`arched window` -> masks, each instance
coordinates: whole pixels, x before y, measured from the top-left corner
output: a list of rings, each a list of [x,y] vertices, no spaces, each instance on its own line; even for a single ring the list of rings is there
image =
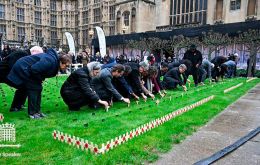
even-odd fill
[[[121,32],[121,12],[119,11],[117,11],[116,20],[116,30],[118,34]]]
[[[132,16],[131,21],[131,32],[136,32],[136,8],[132,8],[131,13],[131,18]]]
[[[129,26],[129,18],[130,12],[129,11],[125,11],[123,14],[124,20],[124,26]]]

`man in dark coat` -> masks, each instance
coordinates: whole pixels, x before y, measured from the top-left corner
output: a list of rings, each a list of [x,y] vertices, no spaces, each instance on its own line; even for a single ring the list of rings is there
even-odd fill
[[[130,66],[132,70],[125,78],[129,85],[131,86],[134,93],[140,96],[144,99],[146,100],[147,98],[144,93],[142,89],[141,80],[141,74],[149,69],[149,65],[144,62],[140,62],[139,64],[133,62],[129,62],[129,63],[124,64]]]
[[[10,46],[6,44],[5,43],[4,48],[1,53],[0,61],[5,59],[9,54],[11,54],[12,51],[10,47],[8,47]]]
[[[83,106],[86,105],[93,107],[94,104],[97,103],[104,105],[106,109],[108,107],[108,103],[106,101],[102,101],[97,94],[91,84],[91,79],[98,76],[100,72],[101,68],[101,67],[99,62],[91,62],[84,67],[73,72],[67,79],[62,86],[60,93],[65,103],[69,106],[69,110],[73,111],[78,110]]]
[[[22,57],[29,55],[30,55],[29,50],[28,52],[20,50],[16,50],[18,51],[15,51],[10,54],[2,61],[0,61],[0,83],[5,83],[6,81],[7,76],[9,73],[11,69],[17,60],[21,58]]]
[[[21,58],[28,55],[33,55],[41,53],[43,53],[43,52],[42,48],[38,46],[35,46],[30,49],[24,51],[22,50],[17,50],[8,55],[4,60],[0,62],[0,72],[2,73],[0,76],[0,83],[6,83],[8,84],[7,76],[11,70],[16,61]],[[26,94],[22,89],[22,91],[18,89],[16,92],[18,94],[14,95],[18,98],[13,99],[15,100],[12,104],[10,110],[10,112],[13,112],[20,111],[25,103],[27,95]]]
[[[211,63],[215,64],[214,65],[214,67],[212,71],[212,79],[215,79],[213,80],[218,81],[219,78],[225,76],[223,75],[225,71],[223,69],[225,68],[222,68],[222,72],[221,69],[221,65],[227,61],[228,59],[226,57],[222,56],[217,56],[211,60]]]
[[[132,70],[130,66],[126,65],[124,65],[125,68],[124,75],[119,77],[113,77],[112,82],[112,83],[117,90],[118,91],[120,91],[120,93],[123,97],[130,98],[130,96],[132,96],[136,99],[140,99],[139,98],[133,91],[131,87],[127,82],[125,79],[125,78]],[[101,68],[103,69],[106,68],[111,68],[117,64],[117,63],[115,59],[108,56],[105,56],[104,59],[104,63]]]
[[[128,83],[126,80],[126,78],[132,71],[131,67],[128,65],[124,65],[125,69],[124,74],[123,76],[117,78],[113,78],[113,81],[112,82],[114,86],[117,90],[118,91],[120,91],[120,93],[123,97],[130,98],[131,96],[137,100],[139,100],[139,97],[134,93],[132,88]]]
[[[106,68],[102,69],[99,77],[98,78],[94,78],[92,82],[96,92],[97,92],[99,96],[102,100],[105,100],[111,103],[112,97],[114,97],[118,100],[123,101],[129,104],[130,102],[131,101],[127,98],[124,98],[115,88],[112,83],[113,76],[114,77],[121,77],[124,73],[124,66],[120,64],[116,64],[111,68]]]
[[[201,52],[197,50],[195,45],[191,45],[190,48],[190,50],[186,51],[186,53],[184,55],[183,60],[185,60],[186,59],[191,61],[192,65],[191,69],[189,73],[186,73],[187,77],[190,75],[192,75],[194,80],[195,86],[199,85],[198,84],[198,74],[199,68],[202,62],[202,56]]]
[[[170,70],[164,75],[163,82],[162,81],[163,86],[167,89],[175,89],[177,86],[178,85],[182,86],[185,91],[187,90],[186,86],[185,86],[183,81],[181,77],[182,74],[183,76],[187,68],[184,64],[182,64],[178,67],[176,67]]]
[[[48,49],[47,53],[43,53],[36,55],[26,56],[19,59],[12,68],[10,72],[7,77],[8,81],[8,85],[20,89],[16,91],[22,91],[21,93],[27,92],[28,100],[28,113],[30,118],[35,119],[40,118],[46,116],[41,113],[40,109],[41,99],[42,83],[46,77],[47,78],[54,77],[58,72],[60,70],[64,70],[69,66],[70,62],[70,58],[66,55],[58,57],[56,51],[52,49]],[[16,92],[14,98],[13,103],[18,102],[16,99],[19,99],[19,93]]]

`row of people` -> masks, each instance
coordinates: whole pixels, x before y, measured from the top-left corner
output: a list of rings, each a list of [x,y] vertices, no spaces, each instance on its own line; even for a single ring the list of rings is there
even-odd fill
[[[139,63],[131,62],[123,64],[117,64],[116,60],[112,60],[107,56],[106,63],[102,65],[98,62],[94,62],[86,63],[83,68],[77,70],[69,76],[62,86],[60,93],[64,101],[68,106],[70,110],[78,110],[85,105],[96,108],[102,105],[107,108],[111,105],[113,101],[122,101],[130,105],[130,97],[138,100],[141,98],[146,100],[149,97],[154,98],[154,94],[158,93],[163,97],[166,93],[166,89],[173,89],[180,85],[186,91],[187,76],[192,75],[194,79],[195,87],[200,81],[204,81],[206,77],[204,73],[199,71],[208,67],[213,68],[212,71],[206,70],[207,73],[212,73],[212,77],[223,75],[223,71],[230,67],[232,62],[225,60],[220,56],[215,58],[211,62],[203,60],[200,52],[193,47],[184,55],[184,58],[179,63],[163,64],[159,66],[155,64],[154,58],[147,58],[147,61],[143,61]],[[71,57],[66,54],[62,54],[58,55],[56,51],[52,49],[47,50],[45,54],[40,47],[34,47],[28,51],[17,51],[10,54],[5,60],[0,63],[0,68],[4,73],[0,81],[16,88],[14,99],[10,111],[19,111],[28,96],[28,113],[30,118],[37,119],[45,116],[40,109],[41,101],[42,83],[45,78],[54,77],[58,72],[66,69],[71,64]],[[162,81],[159,79],[163,76]]]

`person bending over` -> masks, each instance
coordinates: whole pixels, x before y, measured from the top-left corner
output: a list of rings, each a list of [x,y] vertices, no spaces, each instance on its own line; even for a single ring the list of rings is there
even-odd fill
[[[166,89],[173,89],[177,88],[177,86],[178,84],[183,87],[184,92],[185,91],[187,90],[186,86],[185,86],[181,76],[182,74],[184,77],[184,74],[187,68],[184,64],[179,65],[181,66],[172,69],[167,72],[164,76],[162,84],[163,84]]]
[[[99,76],[101,68],[101,66],[99,62],[91,62],[82,68],[77,70],[70,75],[64,83],[61,88],[60,93],[64,101],[68,106],[70,111],[74,111],[78,110],[83,106],[88,105],[92,106],[93,103],[98,103],[102,105],[106,108],[108,107],[108,102],[106,101],[101,100],[97,94],[92,86],[91,81],[92,78]]]
[[[36,55],[26,56],[21,58],[15,63],[7,77],[8,81],[8,85],[9,85],[21,91],[20,93],[26,93],[28,100],[28,113],[30,118],[35,119],[41,118],[45,116],[40,110],[41,100],[42,84],[45,79],[56,76],[59,70],[65,70],[70,64],[70,58],[66,55],[58,56],[55,50],[51,49],[47,49],[49,50],[45,53],[41,53]],[[17,93],[15,93],[13,102],[17,101]]]
[[[131,101],[127,98],[124,98],[115,88],[112,83],[112,79],[115,78],[121,77],[124,73],[125,68],[124,67],[124,66],[120,64],[116,64],[111,68],[106,68],[102,69],[99,77],[94,78],[92,82],[95,89],[95,90],[100,98],[107,101],[111,104],[112,103],[112,99],[114,96],[117,100],[124,101],[124,102],[129,104],[130,102]]]

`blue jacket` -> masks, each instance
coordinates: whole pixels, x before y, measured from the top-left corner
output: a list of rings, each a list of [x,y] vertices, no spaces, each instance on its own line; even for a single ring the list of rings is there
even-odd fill
[[[28,88],[35,89],[41,89],[42,87],[42,81],[46,78],[54,77],[58,72],[59,66],[59,59],[57,54],[55,50],[51,49],[47,49],[49,50],[45,53],[41,53],[36,55],[32,55],[20,58],[14,65],[7,77],[10,81],[17,85],[17,86],[24,85]]]
[[[105,64],[103,64],[101,68],[103,69],[106,68],[111,68],[115,65],[117,64],[115,59],[114,58],[110,58],[110,60]]]
[[[234,61],[230,60],[224,63],[224,64],[228,66],[229,67],[235,67],[236,65],[236,63]]]

